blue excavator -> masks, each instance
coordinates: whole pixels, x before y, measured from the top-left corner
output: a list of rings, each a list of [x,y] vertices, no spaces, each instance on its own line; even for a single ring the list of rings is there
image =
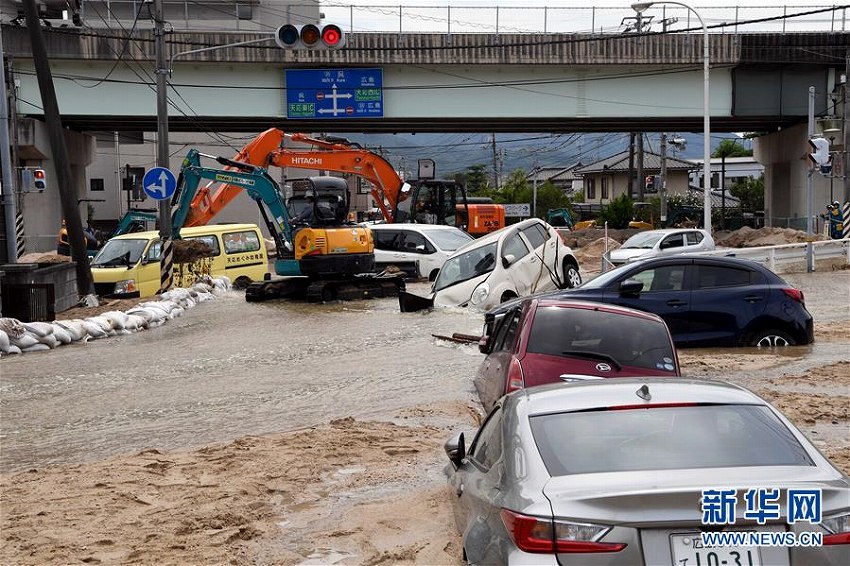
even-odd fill
[[[405,288],[402,277],[375,274],[374,241],[370,230],[347,221],[349,207],[347,185],[343,179],[332,177],[310,177],[305,182],[311,185],[290,203],[302,213],[304,205],[312,207],[308,214],[298,214],[298,221],[294,221],[279,185],[264,168],[218,156],[205,155],[192,148],[181,166],[176,191],[171,200],[172,212],[171,218],[173,238],[178,239],[190,212],[192,202],[202,181],[220,183],[241,188],[257,203],[265,225],[277,245],[273,271],[279,276],[250,284],[246,291],[246,300],[253,301],[287,297],[298,298],[305,297],[311,302],[392,296]],[[212,159],[229,170],[201,165],[201,158]],[[217,203],[211,203],[210,210],[221,210]],[[306,193],[313,198],[304,199]]]

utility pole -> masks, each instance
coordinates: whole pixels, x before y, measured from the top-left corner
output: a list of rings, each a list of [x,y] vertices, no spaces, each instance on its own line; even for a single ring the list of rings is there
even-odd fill
[[[495,133],[493,133],[491,142],[492,150],[493,161],[494,183],[494,187],[497,192],[499,189],[499,176],[498,159],[498,155],[496,143],[496,138]]]
[[[5,60],[2,42],[2,27],[0,27],[0,165],[2,169],[2,198],[4,202],[6,248],[7,250],[7,263],[16,263],[17,258],[16,216],[17,218],[10,147],[7,97]]]
[[[157,91],[157,166],[169,168],[168,112],[166,83],[167,73],[164,40],[164,20],[162,0],[154,0],[154,25]],[[160,277],[161,281],[160,292],[165,292],[171,288],[173,275],[173,261],[172,236],[170,212],[170,199],[159,200],[159,234],[161,242],[161,270]]]
[[[644,170],[644,137],[643,133],[639,133],[637,139],[638,143],[637,148],[637,158],[638,162],[637,166],[638,186],[638,202],[643,202],[644,200],[645,179]]]
[[[660,140],[660,155],[661,157],[660,172],[661,181],[660,179],[660,225],[663,229],[666,227],[667,215],[667,206],[666,183],[667,168],[666,157],[667,138],[666,133],[662,133]]]
[[[82,296],[93,294],[94,290],[89,262],[86,251],[86,239],[84,235],[78,206],[76,189],[73,183],[69,158],[47,54],[35,0],[23,0],[28,31],[30,38],[34,65],[37,77],[51,149],[54,159],[58,187],[63,213],[66,223],[72,256],[76,266],[76,281],[78,293]]]
[[[844,184],[844,202],[850,202],[850,172],[848,172],[848,166],[850,166],[850,159],[848,159],[848,152],[850,152],[850,120],[850,110],[847,109],[850,102],[850,97],[848,97],[848,83],[850,83],[850,50],[848,50],[845,62],[845,73],[842,91],[843,100],[842,107],[843,118],[842,125],[843,131],[842,172]]]
[[[536,159],[533,166],[534,177],[533,178],[533,194],[532,213],[532,217],[537,217],[537,194],[538,182],[539,168]]]
[[[628,170],[629,168],[628,186],[628,194],[629,198],[633,198],[636,193],[634,189],[634,183],[635,179],[634,170],[635,144],[635,132],[630,133],[629,150],[629,163]]]
[[[813,176],[815,167],[810,166],[806,178],[806,216],[807,222],[806,227],[807,241],[806,254],[807,272],[814,272],[813,239]],[[808,120],[807,139],[811,139],[814,133],[814,117],[815,95],[815,86],[810,86],[808,90]]]

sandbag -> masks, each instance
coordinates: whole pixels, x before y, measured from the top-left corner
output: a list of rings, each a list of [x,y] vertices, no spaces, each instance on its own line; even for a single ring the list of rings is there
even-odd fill
[[[60,343],[58,339],[51,333],[44,336],[38,337],[38,341],[43,344],[47,345],[51,349],[56,348]]]
[[[20,354],[22,353],[20,348],[13,344],[11,344],[7,352],[2,352],[2,355],[11,355]]]
[[[69,332],[64,328],[57,323],[52,324],[53,330],[53,336],[62,344],[69,344],[72,342],[72,338]]]
[[[52,334],[53,330],[52,325],[48,323],[44,322],[29,322],[23,324],[27,331],[38,337],[43,337]]]
[[[117,330],[121,330],[125,329],[127,317],[128,315],[121,311],[109,311],[107,312],[103,312],[101,316],[109,320],[113,329]]]
[[[22,351],[29,347],[39,343],[39,340],[33,335],[27,332],[15,338],[11,339],[12,344],[18,346]]]
[[[99,324],[96,322],[87,319],[82,321],[82,324],[86,331],[88,336],[92,339],[98,339],[103,338],[108,336],[108,332]]]
[[[0,330],[0,353],[6,354],[10,353],[11,343],[8,336],[4,330]]]
[[[25,352],[46,351],[52,349],[46,344],[41,343],[37,343],[33,345],[25,348],[21,348],[21,352]]]
[[[20,321],[14,318],[5,317],[7,318],[0,318],[0,330],[3,330],[8,336],[12,340],[22,335],[26,332],[26,329]]]
[[[57,321],[54,324],[66,330],[73,341],[83,340],[87,336],[87,332],[80,319],[74,319],[73,320]]]

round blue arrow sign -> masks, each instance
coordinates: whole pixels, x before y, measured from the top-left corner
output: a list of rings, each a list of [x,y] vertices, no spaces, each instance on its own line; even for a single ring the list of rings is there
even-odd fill
[[[158,200],[162,200],[170,198],[174,193],[177,185],[175,176],[168,168],[160,167],[155,167],[148,170],[144,176],[142,182],[145,193],[152,198]]]

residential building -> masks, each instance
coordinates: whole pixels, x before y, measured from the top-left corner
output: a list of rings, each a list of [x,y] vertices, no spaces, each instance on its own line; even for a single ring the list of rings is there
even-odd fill
[[[606,204],[628,191],[628,183],[630,172],[628,150],[576,169],[573,174],[583,179],[585,203]],[[667,156],[667,177],[666,184],[668,195],[676,193],[685,194],[689,187],[689,173],[699,167],[694,162]],[[644,152],[643,163],[644,177],[659,177],[661,170],[661,156],[650,152]],[[654,183],[650,190],[646,189],[646,179],[635,179],[633,199],[638,197],[638,183],[644,184],[644,195],[655,195],[659,187],[658,183]],[[636,170],[636,158],[634,164]]]

